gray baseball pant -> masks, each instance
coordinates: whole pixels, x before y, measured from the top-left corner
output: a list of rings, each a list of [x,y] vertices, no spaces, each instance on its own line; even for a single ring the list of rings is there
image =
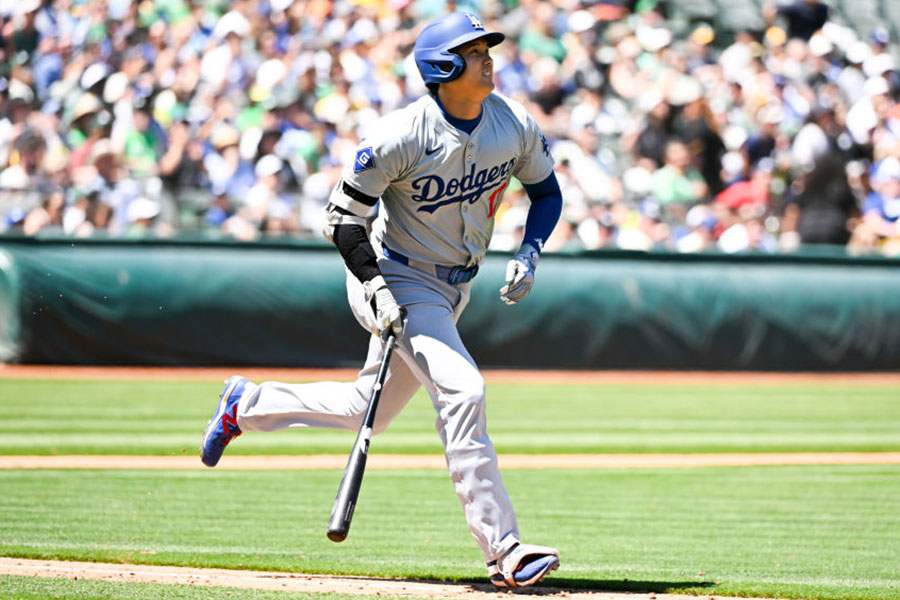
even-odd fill
[[[382,393],[373,430],[374,434],[382,432],[407,404],[420,385],[424,385],[437,413],[436,428],[441,438],[450,475],[471,531],[488,562],[498,559],[518,541],[518,528],[515,513],[499,471],[496,453],[487,433],[484,380],[457,333],[456,323],[469,298],[470,283],[453,286],[433,276],[393,261],[381,259],[379,265],[398,303],[408,310],[408,322],[405,334],[398,344],[396,353],[401,359],[392,361]],[[288,428],[330,428],[356,431],[360,427],[375,380],[382,353],[381,340],[372,335],[366,361],[355,382],[324,382],[301,384],[270,382],[248,386],[239,403],[238,423],[243,431],[273,431]],[[360,283],[348,273],[348,296],[353,313],[365,328],[374,330],[374,316]]]

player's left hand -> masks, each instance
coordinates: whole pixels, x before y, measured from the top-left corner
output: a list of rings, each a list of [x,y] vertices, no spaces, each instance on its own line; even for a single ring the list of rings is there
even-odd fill
[[[500,298],[508,305],[513,305],[521,301],[529,294],[534,283],[534,274],[539,256],[537,249],[528,244],[523,244],[518,253],[508,262],[505,277],[507,285],[500,289]]]

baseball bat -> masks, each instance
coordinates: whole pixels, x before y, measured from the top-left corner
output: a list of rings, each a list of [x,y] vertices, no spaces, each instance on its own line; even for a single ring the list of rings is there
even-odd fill
[[[347,463],[337,494],[329,522],[327,536],[331,541],[340,542],[346,539],[356,505],[365,469],[375,415],[388,368],[396,337],[391,333],[386,339],[381,361],[364,419]]]

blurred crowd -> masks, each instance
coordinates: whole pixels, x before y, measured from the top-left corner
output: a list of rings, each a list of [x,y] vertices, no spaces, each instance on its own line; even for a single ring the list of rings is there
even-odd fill
[[[900,80],[895,64],[896,45],[884,28],[861,32],[840,24],[824,1],[806,0],[761,5],[761,30],[722,31],[707,23],[672,18],[671,3],[657,0],[236,0],[0,0],[0,230],[31,235],[49,232],[74,236],[168,236],[189,230],[246,241],[277,235],[321,235],[322,207],[368,122],[426,93],[410,52],[422,24],[452,9],[480,14],[488,28],[505,32],[509,41],[492,49],[497,90],[525,104],[548,138],[564,197],[563,216],[546,250],[613,248],[680,251],[789,252],[804,244],[836,244],[856,253],[900,254]],[[528,205],[522,187],[511,183],[496,218],[494,249],[517,248]]]

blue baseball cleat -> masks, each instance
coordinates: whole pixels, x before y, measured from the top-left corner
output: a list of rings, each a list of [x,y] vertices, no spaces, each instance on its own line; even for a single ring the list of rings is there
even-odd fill
[[[204,433],[201,445],[201,460],[207,467],[214,467],[219,461],[227,445],[236,437],[242,434],[237,422],[237,414],[238,402],[249,380],[239,376],[232,376],[225,383],[216,412],[210,421]]]
[[[558,568],[560,563],[557,549],[533,545],[517,544],[501,558],[488,564],[488,571],[491,582],[498,587],[527,587],[542,580],[546,574]]]

